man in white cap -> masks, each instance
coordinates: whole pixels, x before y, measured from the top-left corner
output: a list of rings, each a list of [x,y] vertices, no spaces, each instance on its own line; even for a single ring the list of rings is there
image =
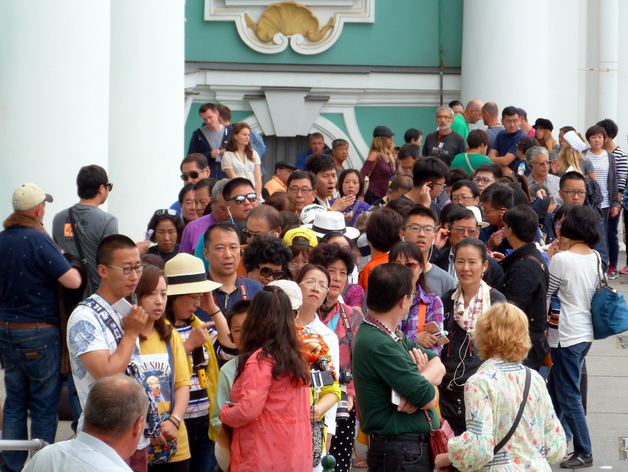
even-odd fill
[[[18,188],[13,194],[12,203],[14,212],[3,222],[5,230],[0,233],[0,345],[5,372],[4,376],[6,399],[4,405],[3,439],[27,440],[27,410],[31,412],[31,437],[40,438],[50,443],[54,442],[57,423],[56,414],[60,399],[62,381],[60,373],[61,351],[61,336],[59,328],[57,281],[67,288],[76,289],[81,285],[81,277],[78,270],[71,267],[44,228],[43,223],[46,203],[53,201],[52,197],[30,182]],[[27,456],[27,451],[3,451],[4,470],[18,471],[22,469]]]

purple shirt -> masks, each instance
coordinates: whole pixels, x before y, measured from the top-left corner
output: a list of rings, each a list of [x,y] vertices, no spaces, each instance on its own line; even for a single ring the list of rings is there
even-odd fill
[[[183,233],[179,250],[180,253],[187,253],[193,255],[201,235],[211,226],[217,223],[213,214],[209,214],[191,222],[186,226]]]
[[[417,342],[418,314],[420,301],[426,304],[425,324],[432,322],[436,323],[442,331],[443,328],[444,316],[442,300],[437,295],[425,292],[417,283],[417,294],[412,303],[407,317],[399,324],[398,328],[413,342]],[[440,355],[443,346],[436,344],[429,349]]]

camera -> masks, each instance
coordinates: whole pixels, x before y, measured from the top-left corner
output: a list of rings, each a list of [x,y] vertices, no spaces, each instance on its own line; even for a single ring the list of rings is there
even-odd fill
[[[340,385],[341,391],[341,399],[337,405],[337,409],[336,416],[337,419],[349,419],[349,407],[347,391],[347,385],[352,381],[353,377],[351,372],[341,369],[339,373],[339,376],[338,380]]]
[[[449,152],[441,147],[433,147],[430,154],[431,156],[440,157],[447,157],[449,154]]]

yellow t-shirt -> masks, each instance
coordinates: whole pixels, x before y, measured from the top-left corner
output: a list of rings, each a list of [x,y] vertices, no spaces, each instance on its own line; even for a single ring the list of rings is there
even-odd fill
[[[140,351],[141,357],[140,374],[145,384],[150,387],[157,405],[159,413],[169,412],[173,394],[170,381],[171,370],[166,343],[161,340],[157,331],[153,330],[152,334],[144,341],[140,341]],[[187,358],[180,335],[173,329],[170,341],[174,367],[174,390],[184,386],[190,386],[190,379]],[[171,462],[187,460],[191,457],[185,425],[182,420],[177,437],[177,451]]]

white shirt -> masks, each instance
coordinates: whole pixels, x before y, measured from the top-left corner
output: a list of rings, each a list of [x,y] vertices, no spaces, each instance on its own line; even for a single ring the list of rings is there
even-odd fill
[[[108,350],[112,355],[116,350],[118,346],[114,333],[107,326],[100,315],[93,308],[79,304],[69,318],[67,329],[67,342],[73,376],[80,403],[84,409],[89,391],[96,381],[92,374],[87,370],[80,358],[82,354],[100,350]],[[88,298],[98,304],[94,306],[105,311],[104,316],[108,313],[122,334],[125,334],[122,325],[122,316],[107,302],[99,294],[94,294]],[[141,362],[139,339],[136,339],[135,346],[130,361],[140,368]],[[148,438],[143,438],[140,442],[138,449],[142,449],[149,444]],[[82,427],[82,416],[79,426]]]
[[[113,448],[95,437],[80,431],[75,439],[56,443],[48,446],[33,456],[24,469],[24,472],[64,472],[68,471],[83,472],[129,472],[133,470],[127,465]]]

